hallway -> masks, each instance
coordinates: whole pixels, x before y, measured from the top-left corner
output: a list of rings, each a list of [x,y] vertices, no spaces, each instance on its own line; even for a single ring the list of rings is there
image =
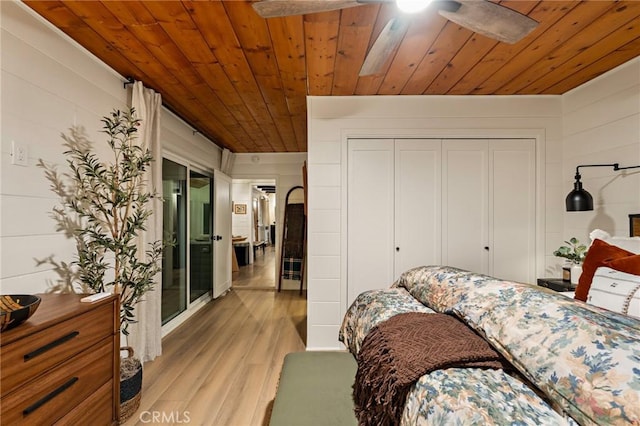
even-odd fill
[[[255,253],[254,263],[242,266],[238,272],[233,272],[232,279],[232,288],[243,289],[266,290],[270,289],[274,291],[276,287],[275,276],[276,273],[275,246],[271,245],[264,248],[264,255],[262,249],[257,249]]]

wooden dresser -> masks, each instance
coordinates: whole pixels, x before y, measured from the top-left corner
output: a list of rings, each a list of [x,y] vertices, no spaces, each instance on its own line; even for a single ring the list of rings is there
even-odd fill
[[[67,294],[39,294],[42,300],[38,309],[29,320],[13,329],[0,333],[0,418],[3,424],[43,425],[47,424],[76,425],[86,424],[97,425],[117,424],[119,405],[119,311],[118,299],[114,296],[94,303],[80,303],[81,295]]]

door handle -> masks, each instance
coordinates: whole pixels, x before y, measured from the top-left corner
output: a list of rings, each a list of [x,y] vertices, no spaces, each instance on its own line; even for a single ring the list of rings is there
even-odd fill
[[[222,236],[218,235],[214,235],[216,236],[213,236],[213,238],[215,241],[219,241],[222,240]]]

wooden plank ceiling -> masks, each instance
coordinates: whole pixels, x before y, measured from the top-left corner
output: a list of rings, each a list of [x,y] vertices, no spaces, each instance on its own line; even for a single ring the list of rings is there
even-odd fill
[[[306,95],[506,95],[561,94],[635,57],[640,55],[640,1],[504,1],[500,3],[529,16],[539,22],[539,27],[515,45],[498,42],[470,31],[441,17],[433,7],[411,17],[411,24],[401,44],[385,67],[385,72],[374,76],[358,77],[359,70],[368,50],[388,20],[398,13],[393,3],[369,4],[344,10],[281,18],[263,19],[256,14],[248,1],[30,1],[26,4],[122,75],[140,80],[161,93],[165,104],[202,134],[234,152],[306,152]]]

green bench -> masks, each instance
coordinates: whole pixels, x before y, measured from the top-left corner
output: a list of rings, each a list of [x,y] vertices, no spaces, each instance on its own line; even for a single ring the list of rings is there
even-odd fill
[[[331,352],[309,351],[292,353],[285,356],[270,420],[270,426],[342,426],[357,425],[352,397],[352,388],[357,368],[357,364],[353,356],[348,352]]]

